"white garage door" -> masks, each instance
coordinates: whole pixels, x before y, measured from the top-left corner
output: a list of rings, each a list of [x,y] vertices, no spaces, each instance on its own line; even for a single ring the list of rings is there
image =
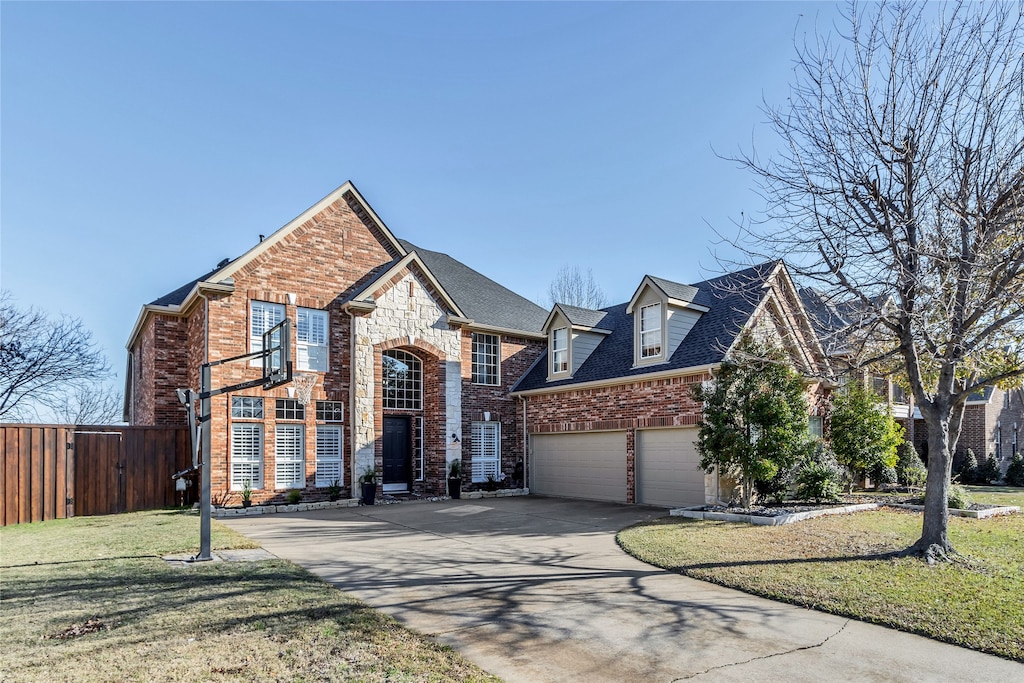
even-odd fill
[[[640,503],[663,506],[704,505],[704,472],[698,468],[700,457],[694,442],[699,434],[696,428],[645,430],[636,432],[637,488],[637,498]]]
[[[532,454],[531,459],[531,492],[548,495],[619,502],[625,502],[627,495],[626,460],[626,432],[592,432],[565,434],[541,434],[531,435]]]

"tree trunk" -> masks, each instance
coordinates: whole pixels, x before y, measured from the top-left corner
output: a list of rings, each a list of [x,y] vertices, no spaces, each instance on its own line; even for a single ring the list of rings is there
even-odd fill
[[[948,513],[947,500],[950,486],[952,458],[951,447],[954,442],[951,438],[951,411],[947,410],[944,415],[935,415],[933,419],[926,419],[928,435],[928,469],[922,533],[921,537],[911,548],[930,562],[945,560],[955,552],[948,539]],[[959,419],[955,425],[959,431]]]

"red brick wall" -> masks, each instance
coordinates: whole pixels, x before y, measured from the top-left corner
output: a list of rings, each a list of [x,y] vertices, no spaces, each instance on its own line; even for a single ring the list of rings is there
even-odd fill
[[[696,425],[702,408],[692,397],[692,386],[711,377],[706,372],[652,380],[640,380],[616,386],[562,391],[528,398],[527,417],[528,430],[531,434],[607,430],[627,430],[627,502],[634,502],[635,483],[634,454],[635,430],[639,428]]]
[[[153,315],[149,319],[133,350],[134,358],[131,420],[133,425],[148,426],[180,425],[185,423],[183,408],[177,398],[175,389],[188,386],[187,320],[175,316]]]
[[[461,352],[462,398],[462,455],[466,488],[471,486],[469,473],[472,461],[472,422],[484,421],[484,412],[491,412],[491,421],[501,422],[501,472],[511,476],[516,463],[523,458],[522,403],[509,395],[509,389],[532,365],[546,347],[545,342],[507,335],[500,335],[500,385],[492,386],[472,383],[472,332],[464,330],[462,336]]]
[[[377,239],[367,225],[369,217],[356,215],[345,197],[317,214],[234,274],[235,293],[210,301],[209,352],[212,360],[248,353],[249,299],[286,304],[286,314],[294,323],[298,306],[328,309],[329,319],[330,371],[320,379],[312,397],[346,402],[346,427],[349,420],[350,344],[348,316],[339,309],[346,295],[371,277],[374,270],[394,257]],[[181,424],[186,419],[173,389],[180,387],[199,388],[200,364],[205,360],[206,306],[202,301],[185,317],[152,315],[140,335],[134,351],[134,380],[132,402],[132,423],[143,425]],[[215,495],[232,499],[227,493],[230,422],[230,395],[212,399],[213,479]],[[265,490],[253,496],[259,501],[273,497],[274,429],[274,398],[288,396],[285,387],[267,393],[258,388],[240,392],[249,396],[264,396]],[[261,370],[238,361],[212,369],[214,388],[258,378]],[[315,451],[315,406],[311,403],[307,410],[306,429],[307,455]],[[352,458],[350,432],[346,428],[344,440],[346,483]],[[315,472],[315,459],[307,457],[310,486]],[[287,293],[296,294],[296,304],[287,305]]]

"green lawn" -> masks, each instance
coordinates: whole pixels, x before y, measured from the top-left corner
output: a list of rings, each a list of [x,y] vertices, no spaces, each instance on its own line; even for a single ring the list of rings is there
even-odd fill
[[[1024,662],[1024,514],[981,520],[950,518],[950,539],[962,556],[954,563],[937,566],[897,554],[920,537],[921,514],[887,509],[854,514],[819,518],[787,526],[767,527],[733,523],[666,518],[632,527],[619,533],[618,542],[627,552],[648,563],[698,578],[763,596],[897,628]],[[1024,506],[1024,488],[970,487],[975,501]]]
[[[0,670],[3,680],[34,681],[183,681],[256,680],[463,681],[496,680],[452,651],[410,631],[288,562],[276,560],[252,563],[207,562],[183,567],[166,564],[159,555],[198,550],[198,517],[192,512],[161,511],[55,521],[0,529],[0,643]],[[248,539],[214,522],[212,539],[214,549],[255,547]]]

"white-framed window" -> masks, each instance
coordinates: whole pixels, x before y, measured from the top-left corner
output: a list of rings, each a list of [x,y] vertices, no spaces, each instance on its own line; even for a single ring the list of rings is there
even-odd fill
[[[415,356],[402,350],[393,350],[382,353],[382,392],[384,408],[404,410],[422,410],[422,362]]]
[[[486,385],[500,385],[500,337],[496,335],[473,332],[472,337],[472,383]]]
[[[640,308],[640,355],[642,359],[658,357],[662,355],[661,310],[661,303],[654,303]]]
[[[327,487],[332,485],[335,481],[342,482],[343,476],[343,431],[341,426],[317,426],[316,431],[316,464],[315,487]]]
[[[568,328],[564,328],[553,329],[551,343],[552,369],[552,373],[568,372]]]
[[[264,402],[262,397],[233,396],[231,400],[231,417],[237,419],[263,419],[264,415]]]
[[[263,425],[256,423],[233,423],[231,430],[231,489],[237,491],[243,489],[247,482],[251,489],[263,489]]]
[[[471,434],[472,441],[471,470],[473,482],[485,482],[489,476],[497,479],[499,475],[500,463],[500,422],[473,422]]]
[[[296,332],[296,368],[301,371],[305,370],[319,372],[326,372],[328,368],[328,315],[327,311],[299,307],[297,311]]]
[[[1011,451],[1011,456],[1015,456],[1018,451],[1018,424],[1014,422],[1012,434]]]
[[[262,335],[276,325],[284,320],[285,314],[285,305],[253,300],[250,303],[250,352],[255,352],[263,350],[262,341]],[[250,361],[251,366],[261,366],[262,360],[258,357]]]
[[[998,461],[1002,459],[1002,434],[1001,423],[997,422],[994,440],[995,452],[995,457]]]
[[[344,422],[344,402],[340,401],[316,401],[316,420],[326,422]]]
[[[823,418],[820,416],[810,416],[808,422],[809,433],[812,437],[819,438],[823,438]]]
[[[301,488],[305,486],[304,447],[304,429],[302,425],[289,424],[285,425],[277,425],[275,431],[275,488]]]
[[[413,428],[415,430],[413,442],[414,450],[413,457],[414,477],[415,481],[424,481],[425,477],[424,446],[424,440],[423,419],[420,415],[412,419]]]
[[[279,420],[305,420],[305,405],[294,399],[276,399],[275,404],[275,417]]]

